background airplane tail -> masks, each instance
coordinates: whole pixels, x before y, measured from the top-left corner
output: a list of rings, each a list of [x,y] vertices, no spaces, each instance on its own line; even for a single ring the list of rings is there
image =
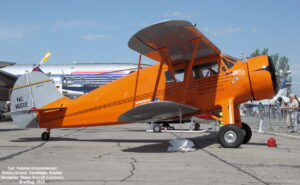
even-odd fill
[[[50,103],[63,97],[51,79],[47,77],[44,73],[33,71],[25,74],[19,77],[14,86],[11,93],[10,104],[10,109],[12,118],[14,122],[19,126],[23,128],[34,128],[38,127],[38,123],[36,114],[36,110],[41,107]]]

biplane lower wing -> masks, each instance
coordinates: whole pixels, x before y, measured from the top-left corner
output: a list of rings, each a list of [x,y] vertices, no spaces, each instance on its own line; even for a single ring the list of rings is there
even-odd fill
[[[131,109],[119,116],[118,121],[125,122],[147,122],[163,120],[167,119],[194,112],[198,111],[200,109],[186,105],[181,104],[171,101],[158,101],[156,102],[152,102],[137,106]]]

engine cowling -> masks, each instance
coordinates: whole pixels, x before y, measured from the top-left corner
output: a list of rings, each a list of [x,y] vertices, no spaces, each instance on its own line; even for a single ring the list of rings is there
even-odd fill
[[[272,60],[271,57],[265,56],[257,56],[259,57],[255,57],[248,59],[248,67],[253,98],[255,100],[269,99],[276,95],[278,91],[277,78],[276,80],[275,68]]]

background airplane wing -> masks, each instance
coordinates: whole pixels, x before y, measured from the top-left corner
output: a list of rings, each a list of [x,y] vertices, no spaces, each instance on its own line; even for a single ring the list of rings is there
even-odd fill
[[[1,70],[0,71],[0,101],[8,101],[9,99],[9,90],[13,87],[16,80],[17,80],[17,76],[14,75]],[[0,62],[0,68],[12,65],[16,64],[15,63],[7,62]]]
[[[186,105],[181,104],[171,101],[155,101],[157,102],[152,102],[137,106],[131,109],[119,116],[118,121],[125,122],[148,122],[155,121],[164,120],[169,118],[178,117],[181,112],[181,116],[182,115],[194,112],[200,110],[197,108]]]
[[[173,64],[174,65],[191,59],[194,47],[194,45],[191,41],[195,39],[200,38],[198,50],[196,55],[196,59],[201,58],[217,56],[222,52],[209,40],[192,24],[190,22],[184,21],[172,20],[174,21],[167,21],[158,23],[145,28],[141,30],[131,37],[128,44],[129,48],[130,48],[152,59],[161,62],[161,56],[158,50],[161,48],[168,47],[170,57]]]

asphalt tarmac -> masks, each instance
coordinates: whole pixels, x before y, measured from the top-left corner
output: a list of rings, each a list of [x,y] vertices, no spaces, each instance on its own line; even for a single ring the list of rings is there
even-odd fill
[[[300,184],[300,139],[254,133],[250,143],[235,149],[229,149],[221,148],[217,141],[217,132],[172,134],[168,133],[146,133],[147,124],[130,124],[113,126],[63,129],[56,129],[52,130],[50,142],[41,141],[40,136],[44,129],[19,129],[10,122],[0,122],[0,184],[60,184],[81,185],[85,184],[92,185],[134,184],[149,185],[159,184],[163,185],[202,184]],[[176,138],[176,135],[191,139],[196,146],[196,151],[184,153],[180,152],[168,153],[169,140]],[[278,145],[275,149],[266,146],[267,139],[271,136],[276,139]]]

